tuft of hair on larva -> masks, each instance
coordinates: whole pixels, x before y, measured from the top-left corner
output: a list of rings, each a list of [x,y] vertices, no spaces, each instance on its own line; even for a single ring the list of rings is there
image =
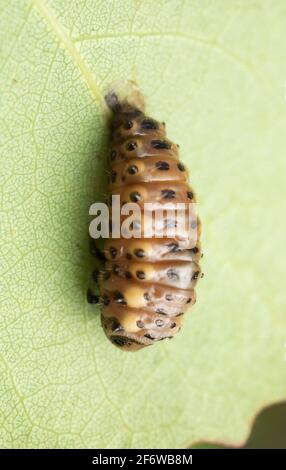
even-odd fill
[[[136,82],[131,80],[119,80],[110,85],[109,90],[105,96],[105,100],[108,106],[113,113],[117,113],[121,112],[128,111],[128,109],[137,109],[144,113],[145,107],[145,100]]]

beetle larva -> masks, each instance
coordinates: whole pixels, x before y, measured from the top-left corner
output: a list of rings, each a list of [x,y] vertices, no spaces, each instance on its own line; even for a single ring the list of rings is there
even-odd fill
[[[110,238],[104,241],[105,266],[99,277],[100,298],[102,303],[102,325],[107,336],[115,345],[125,350],[136,350],[167,338],[172,338],[180,329],[185,311],[196,302],[194,289],[201,272],[199,265],[201,250],[199,239],[200,231],[200,221],[196,215],[188,231],[172,238]],[[115,94],[111,93],[106,99],[112,110],[110,149],[110,173],[109,194],[120,195],[121,202],[135,202],[141,206],[147,202],[157,202],[167,207],[175,203],[196,203],[195,193],[188,183],[188,174],[183,164],[178,157],[178,146],[166,138],[165,125],[147,116],[142,109],[130,104],[127,100],[119,102]],[[95,299],[89,290],[89,301]],[[191,233],[196,231],[196,237]]]

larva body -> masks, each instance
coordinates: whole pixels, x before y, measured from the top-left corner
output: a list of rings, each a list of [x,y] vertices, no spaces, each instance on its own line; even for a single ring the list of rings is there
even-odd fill
[[[190,306],[195,303],[195,293],[194,289],[201,271],[198,263],[201,256],[199,238],[200,226],[199,221],[196,216],[192,224],[193,231],[189,230],[174,238],[153,238],[109,239],[104,242],[105,265],[99,280],[100,294],[102,301],[102,325],[107,336],[116,346],[126,350],[136,350],[167,338],[172,338],[181,327],[183,315]],[[135,202],[141,206],[146,202],[159,203],[167,208],[174,203],[195,203],[195,193],[189,185],[187,171],[178,158],[178,146],[166,138],[165,125],[148,117],[139,109],[125,102],[113,107],[113,116],[111,124],[110,173],[109,191],[111,195],[120,195],[121,202]]]

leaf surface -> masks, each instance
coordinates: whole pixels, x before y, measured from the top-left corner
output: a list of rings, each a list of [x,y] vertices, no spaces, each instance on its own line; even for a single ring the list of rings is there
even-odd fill
[[[286,74],[285,49],[285,1],[258,0],[225,2],[221,0],[196,1],[82,0],[68,2],[63,0],[1,0],[0,5],[0,74],[1,194],[0,204],[1,238],[0,294],[1,310],[0,349],[1,362],[0,447],[122,447],[185,447],[199,441],[219,441],[233,444],[242,443],[246,439],[251,421],[262,406],[285,398],[285,255],[285,153],[286,117],[284,86]],[[149,114],[166,122],[169,137],[180,143],[182,159],[191,170],[191,180],[199,195],[203,234],[205,278],[199,283],[197,304],[186,318],[183,331],[173,340],[133,354],[124,353],[111,345],[103,335],[97,310],[86,304],[85,293],[92,265],[88,249],[88,208],[103,189],[106,173],[104,106],[103,95],[110,84],[119,79],[135,79],[146,96]]]

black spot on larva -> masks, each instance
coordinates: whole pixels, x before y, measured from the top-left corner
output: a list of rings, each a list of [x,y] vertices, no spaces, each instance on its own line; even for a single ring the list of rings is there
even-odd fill
[[[156,319],[155,322],[156,326],[161,327],[163,326],[165,322],[161,319]]]
[[[96,245],[95,239],[91,239],[90,242],[90,248],[91,254],[97,258],[101,261],[106,261],[106,258],[104,252],[100,249]]]
[[[201,278],[205,277],[204,276],[204,273],[201,273]]]
[[[156,307],[155,312],[160,314],[163,315],[167,315],[167,314],[164,310],[160,308],[157,308]]]
[[[115,150],[112,150],[110,154],[110,158],[111,160],[115,160],[117,154]]]
[[[108,280],[109,279],[111,275],[110,271],[105,271],[103,277],[104,280]]]
[[[143,258],[145,255],[145,254],[144,250],[139,248],[140,249],[136,249],[134,252],[135,256],[139,258]]]
[[[193,280],[197,280],[200,273],[201,272],[197,271],[193,274],[192,279]]]
[[[128,270],[125,274],[126,279],[132,279],[132,275]]]
[[[138,328],[144,328],[144,323],[140,320],[139,319],[136,323]]]
[[[101,222],[99,222],[98,227],[98,228],[100,231],[102,226]]]
[[[180,251],[179,245],[177,243],[173,242],[174,243],[171,243],[167,245],[169,249],[169,252],[176,253]]]
[[[169,189],[165,189],[161,191],[162,197],[166,199],[171,199],[175,198],[176,193],[175,192],[174,190]]]
[[[145,275],[144,271],[140,270],[138,270],[137,272],[136,270],[136,275],[138,279],[143,280],[145,279]]]
[[[109,305],[110,301],[109,297],[105,294],[104,294],[102,298],[103,303],[105,306]]]
[[[130,175],[133,175],[137,173],[138,171],[138,167],[135,165],[130,165],[127,170]]]
[[[111,336],[110,339],[112,343],[120,347],[131,344],[129,339],[127,337],[121,336]]]
[[[124,120],[123,127],[124,129],[128,130],[132,128],[133,126],[133,122],[130,120],[126,120],[125,122]]]
[[[111,177],[110,178],[112,183],[114,183],[116,180],[117,175],[116,171],[113,170],[111,173]]]
[[[117,250],[116,248],[111,246],[109,249],[109,251],[111,258],[115,259],[113,258],[115,258],[117,254]]]
[[[184,170],[185,172],[185,166],[180,162],[179,161],[178,165],[177,165],[179,170],[183,172]]]
[[[171,294],[166,294],[165,299],[168,301],[172,301],[173,299],[173,295]]]
[[[192,200],[194,196],[193,194],[194,193],[190,191],[188,192],[187,193],[187,197],[191,200]]]
[[[163,127],[167,126],[166,125],[165,122],[162,122]]]
[[[99,297],[92,292],[91,289],[88,289],[87,292],[87,299],[88,303],[93,304],[97,304],[99,301]]]
[[[131,260],[132,259],[132,255],[130,253],[126,253],[126,259]]]
[[[154,340],[155,338],[149,334],[146,334],[143,336],[151,340]]]
[[[121,305],[126,305],[127,303],[123,295],[120,291],[115,291],[113,295],[114,300],[118,303],[123,304]]]
[[[165,141],[161,140],[152,140],[151,143],[152,147],[156,149],[170,149],[171,147],[169,143]]]
[[[168,270],[167,273],[168,278],[172,280],[178,280],[179,278],[179,276],[176,270],[172,268]]]
[[[145,118],[141,123],[141,128],[144,129],[158,129],[158,123],[152,119]]]
[[[191,223],[191,227],[192,229],[196,229],[197,228],[197,224],[196,221],[194,221]]]
[[[140,345],[143,343],[132,338],[128,338],[124,336],[114,335],[110,337],[111,341],[118,346],[131,346],[132,343]]]
[[[158,170],[165,171],[169,170],[170,167],[168,162],[161,161],[157,161],[159,162],[156,162],[156,167]]]
[[[98,269],[95,269],[92,274],[92,278],[94,282],[97,282],[98,281],[99,271]]]
[[[115,332],[124,331],[124,329],[122,325],[120,324],[116,318],[112,318],[111,321],[111,328],[112,332]]]
[[[148,292],[145,292],[143,296],[145,300],[150,301],[151,299],[151,297]]]
[[[130,193],[130,199],[132,202],[136,202],[140,201],[141,197],[140,193],[135,191],[135,192]]]
[[[166,219],[164,221],[164,227],[167,228],[176,228],[177,226],[177,222],[176,220]]]
[[[114,274],[118,274],[120,270],[119,266],[115,264],[113,264],[112,269],[112,270]]]
[[[190,250],[195,254],[197,254],[199,250],[198,247],[194,247]]]
[[[126,145],[127,150],[130,151],[135,150],[137,147],[137,143],[134,141],[130,142]]]
[[[191,303],[192,299],[191,297],[189,298],[188,298],[186,302],[187,304]]]
[[[172,329],[176,327],[176,323],[175,322],[171,324],[170,328]]]

